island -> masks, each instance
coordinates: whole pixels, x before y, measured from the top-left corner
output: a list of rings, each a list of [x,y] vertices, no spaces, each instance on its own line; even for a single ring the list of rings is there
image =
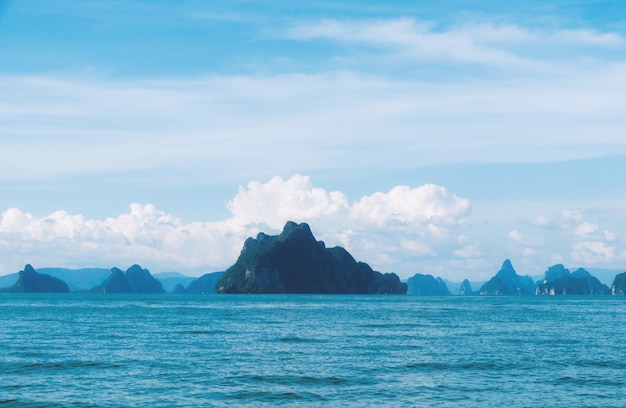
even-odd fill
[[[445,282],[440,277],[436,278],[429,274],[420,274],[418,273],[407,280],[407,295],[430,296],[446,296],[451,294]]]
[[[479,291],[480,295],[529,295],[535,293],[535,285],[531,278],[527,276],[519,276],[514,269],[509,259],[506,259],[498,273],[482,286]]]
[[[235,264],[228,268],[215,287],[217,293],[268,293],[331,294],[405,294],[408,288],[395,273],[381,273],[372,269],[368,264],[356,261],[348,251],[341,247],[326,248],[324,242],[316,240],[307,224],[288,221],[278,236],[270,236],[260,232],[256,238],[249,237],[245,242],[242,250]]]
[[[10,288],[6,291],[13,292],[38,293],[66,293],[70,291],[68,285],[62,280],[49,275],[36,272],[30,264],[26,264],[24,270],[19,272],[17,282]]]
[[[92,293],[103,293],[107,294],[114,293],[137,293],[156,294],[165,293],[161,283],[151,275],[149,271],[138,265],[133,265],[124,272],[116,267],[111,268],[110,273],[106,281],[91,290]]]

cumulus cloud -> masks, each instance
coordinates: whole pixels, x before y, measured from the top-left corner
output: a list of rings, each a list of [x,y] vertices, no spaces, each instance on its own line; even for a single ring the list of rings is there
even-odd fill
[[[332,217],[338,214],[346,215],[349,205],[346,195],[340,191],[329,192],[321,188],[313,187],[309,177],[296,175],[287,180],[278,177],[274,177],[266,183],[250,182],[246,188],[240,187],[238,193],[227,205],[233,216],[233,220],[242,224],[262,224],[276,230],[282,227],[286,220],[317,220],[324,217]]]
[[[619,234],[615,232],[624,229],[624,219],[619,209],[600,209],[596,208],[585,210],[567,209],[537,216],[531,219],[526,225],[536,228],[540,236],[514,230],[509,233],[508,238],[512,241],[525,246],[529,255],[555,260],[561,263],[576,264],[582,266],[598,266],[622,268],[621,262],[626,261],[626,250]]]
[[[469,200],[450,194],[444,187],[428,184],[417,188],[411,188],[407,186],[398,186],[386,193],[376,193],[372,195],[363,197],[360,201],[354,204],[350,213],[351,217],[358,222],[370,222],[379,226],[397,223],[404,226],[425,224],[442,225],[452,225],[458,222],[468,215],[471,210]]]
[[[544,244],[544,239],[538,236],[534,236],[530,234],[523,233],[517,230],[512,230],[508,235],[509,239],[520,243],[526,246],[538,246]]]
[[[572,257],[574,261],[584,264],[591,265],[600,263],[600,264],[613,262],[616,258],[616,254],[615,247],[604,242],[592,241],[575,242],[572,246]]]
[[[580,223],[578,226],[573,229],[574,234],[575,234],[582,237],[589,235],[597,231],[600,228],[596,225],[591,223],[585,221],[585,222]]]
[[[154,271],[176,270],[194,274],[224,269],[234,263],[245,239],[261,231],[271,234],[279,233],[287,220],[309,223],[316,237],[330,246],[342,245],[357,258],[384,272],[395,272],[405,278],[417,273],[428,273],[459,280],[468,277],[487,279],[497,271],[497,264],[507,257],[522,257],[522,273],[536,274],[555,262],[590,267],[616,267],[626,260],[626,249],[619,233],[624,227],[623,212],[612,210],[567,210],[534,217],[518,227],[502,231],[502,235],[477,236],[469,200],[454,194],[442,186],[427,184],[415,187],[397,185],[385,192],[373,192],[356,200],[350,200],[345,192],[328,190],[314,185],[310,177],[297,174],[287,179],[274,177],[265,182],[254,181],[242,186],[225,206],[231,213],[222,219],[210,221],[185,221],[150,204],[133,203],[127,213],[103,219],[89,219],[81,215],[58,210],[41,218],[18,208],[10,208],[0,214],[0,273],[15,272],[27,262],[36,266],[99,267],[128,266],[136,262]]]
[[[132,204],[128,213],[104,219],[88,219],[61,210],[40,218],[14,207],[0,214],[0,256],[11,261],[3,265],[4,271],[11,262],[14,269],[27,261],[42,266],[123,266],[140,263],[154,270],[187,270],[192,269],[217,270],[233,264],[247,236],[255,236],[259,231],[277,234],[288,220],[310,223],[316,236],[332,246],[343,245],[358,258],[383,271],[395,270],[408,276],[415,267],[412,263],[416,258],[446,256],[457,250],[455,257],[476,257],[478,251],[471,245],[461,244],[449,229],[462,226],[470,211],[469,201],[448,192],[444,187],[433,185],[416,187],[398,186],[385,193],[378,191],[351,204],[344,193],[315,187],[308,176],[295,175],[285,180],[277,176],[265,183],[253,182],[241,188],[227,205],[232,215],[224,220],[183,222],[180,218],[159,210],[153,205]]]

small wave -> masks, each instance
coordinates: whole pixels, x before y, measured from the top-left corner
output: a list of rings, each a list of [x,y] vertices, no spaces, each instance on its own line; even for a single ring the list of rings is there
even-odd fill
[[[365,328],[410,328],[423,327],[423,325],[410,323],[368,323],[370,324],[366,324],[358,325],[358,327]]]
[[[622,381],[612,380],[604,378],[577,378],[568,376],[564,376],[555,380],[555,384],[570,384],[579,386],[583,386],[596,385],[600,387],[623,387],[625,383]]]
[[[232,332],[221,330],[205,330],[199,329],[197,330],[186,330],[178,332],[178,334],[187,335],[213,335],[228,334],[232,334]]]
[[[246,400],[251,400],[257,402],[271,402],[275,403],[280,402],[318,402],[327,400],[323,396],[308,392],[299,393],[297,392],[281,392],[259,391],[240,391],[226,395],[226,398],[231,398],[239,401]]]
[[[322,377],[304,376],[262,375],[250,375],[248,376],[237,377],[237,379],[241,380],[245,383],[249,382],[254,383],[263,383],[267,384],[291,386],[297,385],[304,386],[315,386],[319,387],[328,386],[339,386],[351,384],[350,380],[343,378],[334,376]]]
[[[411,363],[406,365],[405,368],[410,369],[435,370],[481,370],[502,371],[521,368],[517,364],[509,363],[479,362],[455,363],[431,362],[420,362],[416,363]]]
[[[122,366],[118,364],[105,363],[88,361],[84,361],[70,360],[72,361],[52,362],[38,362],[14,366],[14,372],[23,371],[30,371],[51,370],[56,371],[71,370],[79,368],[93,368],[102,369],[121,368]]]
[[[297,336],[283,336],[285,337],[280,337],[277,339],[279,342],[288,343],[323,343],[327,342],[325,340],[309,338],[305,338]]]
[[[593,361],[587,360],[585,361],[577,361],[573,363],[577,366],[584,367],[590,367],[607,368],[619,370],[626,370],[626,362],[608,361]]]

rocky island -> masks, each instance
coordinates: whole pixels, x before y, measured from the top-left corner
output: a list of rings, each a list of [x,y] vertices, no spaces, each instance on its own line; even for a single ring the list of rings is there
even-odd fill
[[[503,264],[499,272],[481,287],[479,291],[480,295],[529,295],[535,293],[535,285],[531,278],[527,276],[519,276],[515,271],[509,259],[506,259]]]
[[[407,295],[430,296],[446,296],[451,294],[445,282],[440,277],[436,278],[428,274],[416,274],[407,280]]]
[[[64,281],[46,274],[42,274],[35,271],[33,267],[29,264],[26,264],[24,270],[19,272],[17,282],[8,290],[9,292],[42,293],[65,293],[69,292],[69,286]]]
[[[374,270],[366,263],[358,262],[342,247],[327,248],[323,242],[317,241],[306,223],[297,224],[291,221],[286,223],[282,232],[276,236],[270,236],[260,232],[256,238],[248,238],[235,264],[228,268],[215,287],[217,293],[288,293],[349,294],[406,294],[407,287],[394,272],[383,274]]]
[[[608,287],[600,282],[597,278],[592,276],[587,270],[580,268],[572,273],[560,263],[551,267],[545,272],[545,276],[543,281],[536,284],[536,295],[608,295],[611,291]]]
[[[624,295],[626,292],[626,272],[624,272],[617,275],[616,275],[612,284],[611,291],[612,295]]]
[[[154,294],[165,293],[161,283],[151,275],[147,269],[143,269],[138,265],[133,265],[124,272],[115,267],[111,269],[110,273],[106,281],[91,290],[92,293],[150,293]]]

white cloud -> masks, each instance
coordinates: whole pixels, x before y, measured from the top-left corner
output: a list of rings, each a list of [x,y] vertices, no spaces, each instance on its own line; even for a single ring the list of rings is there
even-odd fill
[[[445,31],[438,30],[431,23],[421,22],[407,18],[392,20],[383,20],[363,22],[343,22],[328,20],[312,24],[293,27],[286,33],[290,38],[302,40],[319,39],[329,39],[350,42],[362,43],[384,47],[394,47],[395,52],[413,58],[451,59],[475,63],[484,63],[498,65],[519,65],[531,63],[506,51],[495,48],[486,47],[486,43],[493,42],[501,34],[500,38],[519,39],[527,36],[522,30],[516,27],[488,27],[464,29],[457,29]],[[489,37],[484,35],[488,33]]]
[[[548,215],[542,215],[531,218],[527,225],[537,228],[540,235],[527,234],[514,230],[509,233],[508,239],[528,247],[523,251],[530,250],[527,255],[550,262],[590,267],[596,266],[621,269],[626,258],[626,249],[618,233],[612,232],[623,230],[624,226],[623,210],[616,208],[610,208],[604,209],[592,208],[583,210],[572,209],[560,210]]]
[[[352,203],[342,191],[331,191],[315,186],[308,176],[295,175],[287,179],[274,177],[265,182],[251,182],[241,188],[226,205],[231,214],[218,221],[184,221],[149,204],[132,204],[129,212],[104,219],[88,219],[81,215],[58,210],[42,218],[14,207],[0,213],[0,273],[14,272],[28,262],[37,266],[99,267],[126,266],[136,262],[154,271],[177,270],[196,274],[225,268],[234,263],[245,239],[261,231],[276,235],[288,220],[309,223],[316,237],[330,246],[341,245],[351,252],[354,257],[384,272],[395,272],[405,279],[417,272],[435,274],[451,279],[487,279],[495,273],[500,262],[509,257],[521,256],[529,274],[538,274],[555,262],[584,266],[619,267],[626,259],[626,249],[620,235],[610,231],[621,231],[624,227],[623,210],[567,210],[529,219],[540,222],[524,224],[528,231],[516,229],[494,230],[486,236],[478,230],[472,219],[470,202],[440,186],[429,184],[416,187],[396,186],[385,192],[375,192]],[[508,239],[511,245],[501,244]]]
[[[427,224],[434,225],[453,225],[457,223],[469,214],[471,210],[469,200],[450,194],[444,187],[428,184],[417,188],[411,188],[407,186],[399,186],[395,187],[387,193],[377,193],[364,197],[352,207],[350,214],[351,218],[358,222],[371,222],[379,226],[388,225],[398,223],[403,226]]]
[[[453,252],[454,257],[459,258],[479,258],[484,255],[477,244],[469,244]]]
[[[591,223],[584,221],[586,222],[583,222],[573,229],[573,233],[576,235],[583,237],[591,234],[597,231],[600,228],[596,225]]]
[[[394,270],[406,276],[415,268],[412,258],[447,256],[460,249],[456,256],[479,256],[474,245],[460,245],[457,235],[449,229],[463,228],[463,220],[470,212],[469,201],[450,193],[442,186],[426,185],[415,188],[398,186],[385,193],[374,193],[351,205],[343,192],[330,192],[313,185],[308,177],[296,175],[286,180],[276,176],[265,183],[251,182],[240,190],[227,205],[232,214],[228,219],[212,222],[186,222],[151,205],[132,204],[129,213],[101,220],[90,219],[60,211],[39,218],[14,207],[0,214],[0,257],[12,260],[4,264],[2,272],[12,272],[8,265],[14,269],[27,262],[43,266],[122,266],[139,263],[157,271],[176,269],[181,270],[200,269],[207,271],[220,269],[234,263],[245,238],[256,235],[260,231],[277,234],[288,220],[309,223],[318,239],[324,239],[329,246],[343,245],[356,257],[383,271]]]
[[[516,230],[512,230],[508,235],[508,238],[523,245],[528,246],[539,246],[544,244],[544,238],[540,237],[529,234],[522,233]]]
[[[345,216],[348,209],[348,201],[346,195],[338,191],[330,192],[313,186],[309,177],[296,175],[287,180],[275,176],[268,183],[250,182],[246,188],[240,186],[238,194],[227,205],[233,215],[233,219],[242,224],[257,224],[266,225],[270,228],[276,230],[281,229],[286,220],[301,221],[310,220],[310,222],[326,217],[332,217],[338,214]]]
[[[572,257],[574,261],[587,265],[600,264],[607,264],[616,261],[616,254],[615,247],[603,242],[589,241],[580,242],[574,243],[572,247]]]
[[[620,35],[613,33],[599,33],[591,30],[582,29],[578,30],[564,30],[555,32],[549,37],[558,43],[582,45],[602,46],[613,47],[622,47],[626,45],[626,40]]]
[[[601,33],[591,30],[550,30],[513,25],[487,23],[477,24],[469,24],[453,27],[440,27],[433,23],[406,18],[387,20],[349,21],[326,20],[293,26],[287,30],[287,37],[298,40],[310,40],[321,39],[332,40],[384,48],[385,52],[413,59],[449,60],[519,69],[528,69],[539,72],[551,68],[545,54],[541,57],[541,52],[535,54],[533,51],[555,49],[573,59],[580,47],[611,48],[626,46],[626,40],[616,33]],[[554,58],[554,53],[546,53]]]
[[[438,255],[427,245],[423,241],[405,240],[407,239],[401,241],[401,246],[413,252],[418,256],[427,256],[434,257]]]
[[[623,138],[626,127],[620,107],[626,105],[626,86],[622,68],[607,63],[593,70],[559,71],[559,77],[525,79],[514,76],[509,80],[469,80],[454,78],[436,84],[400,76],[390,78],[358,72],[333,72],[306,74],[253,76],[213,76],[176,80],[136,80],[116,81],[90,77],[0,76],[0,134],[12,136],[0,139],[0,180],[13,182],[128,172],[140,173],[185,171],[186,179],[226,179],[230,182],[301,172],[311,173],[347,167],[368,173],[378,168],[411,168],[457,162],[516,161],[558,160],[603,155],[626,154]],[[594,149],[589,148],[589,140],[594,140]]]

